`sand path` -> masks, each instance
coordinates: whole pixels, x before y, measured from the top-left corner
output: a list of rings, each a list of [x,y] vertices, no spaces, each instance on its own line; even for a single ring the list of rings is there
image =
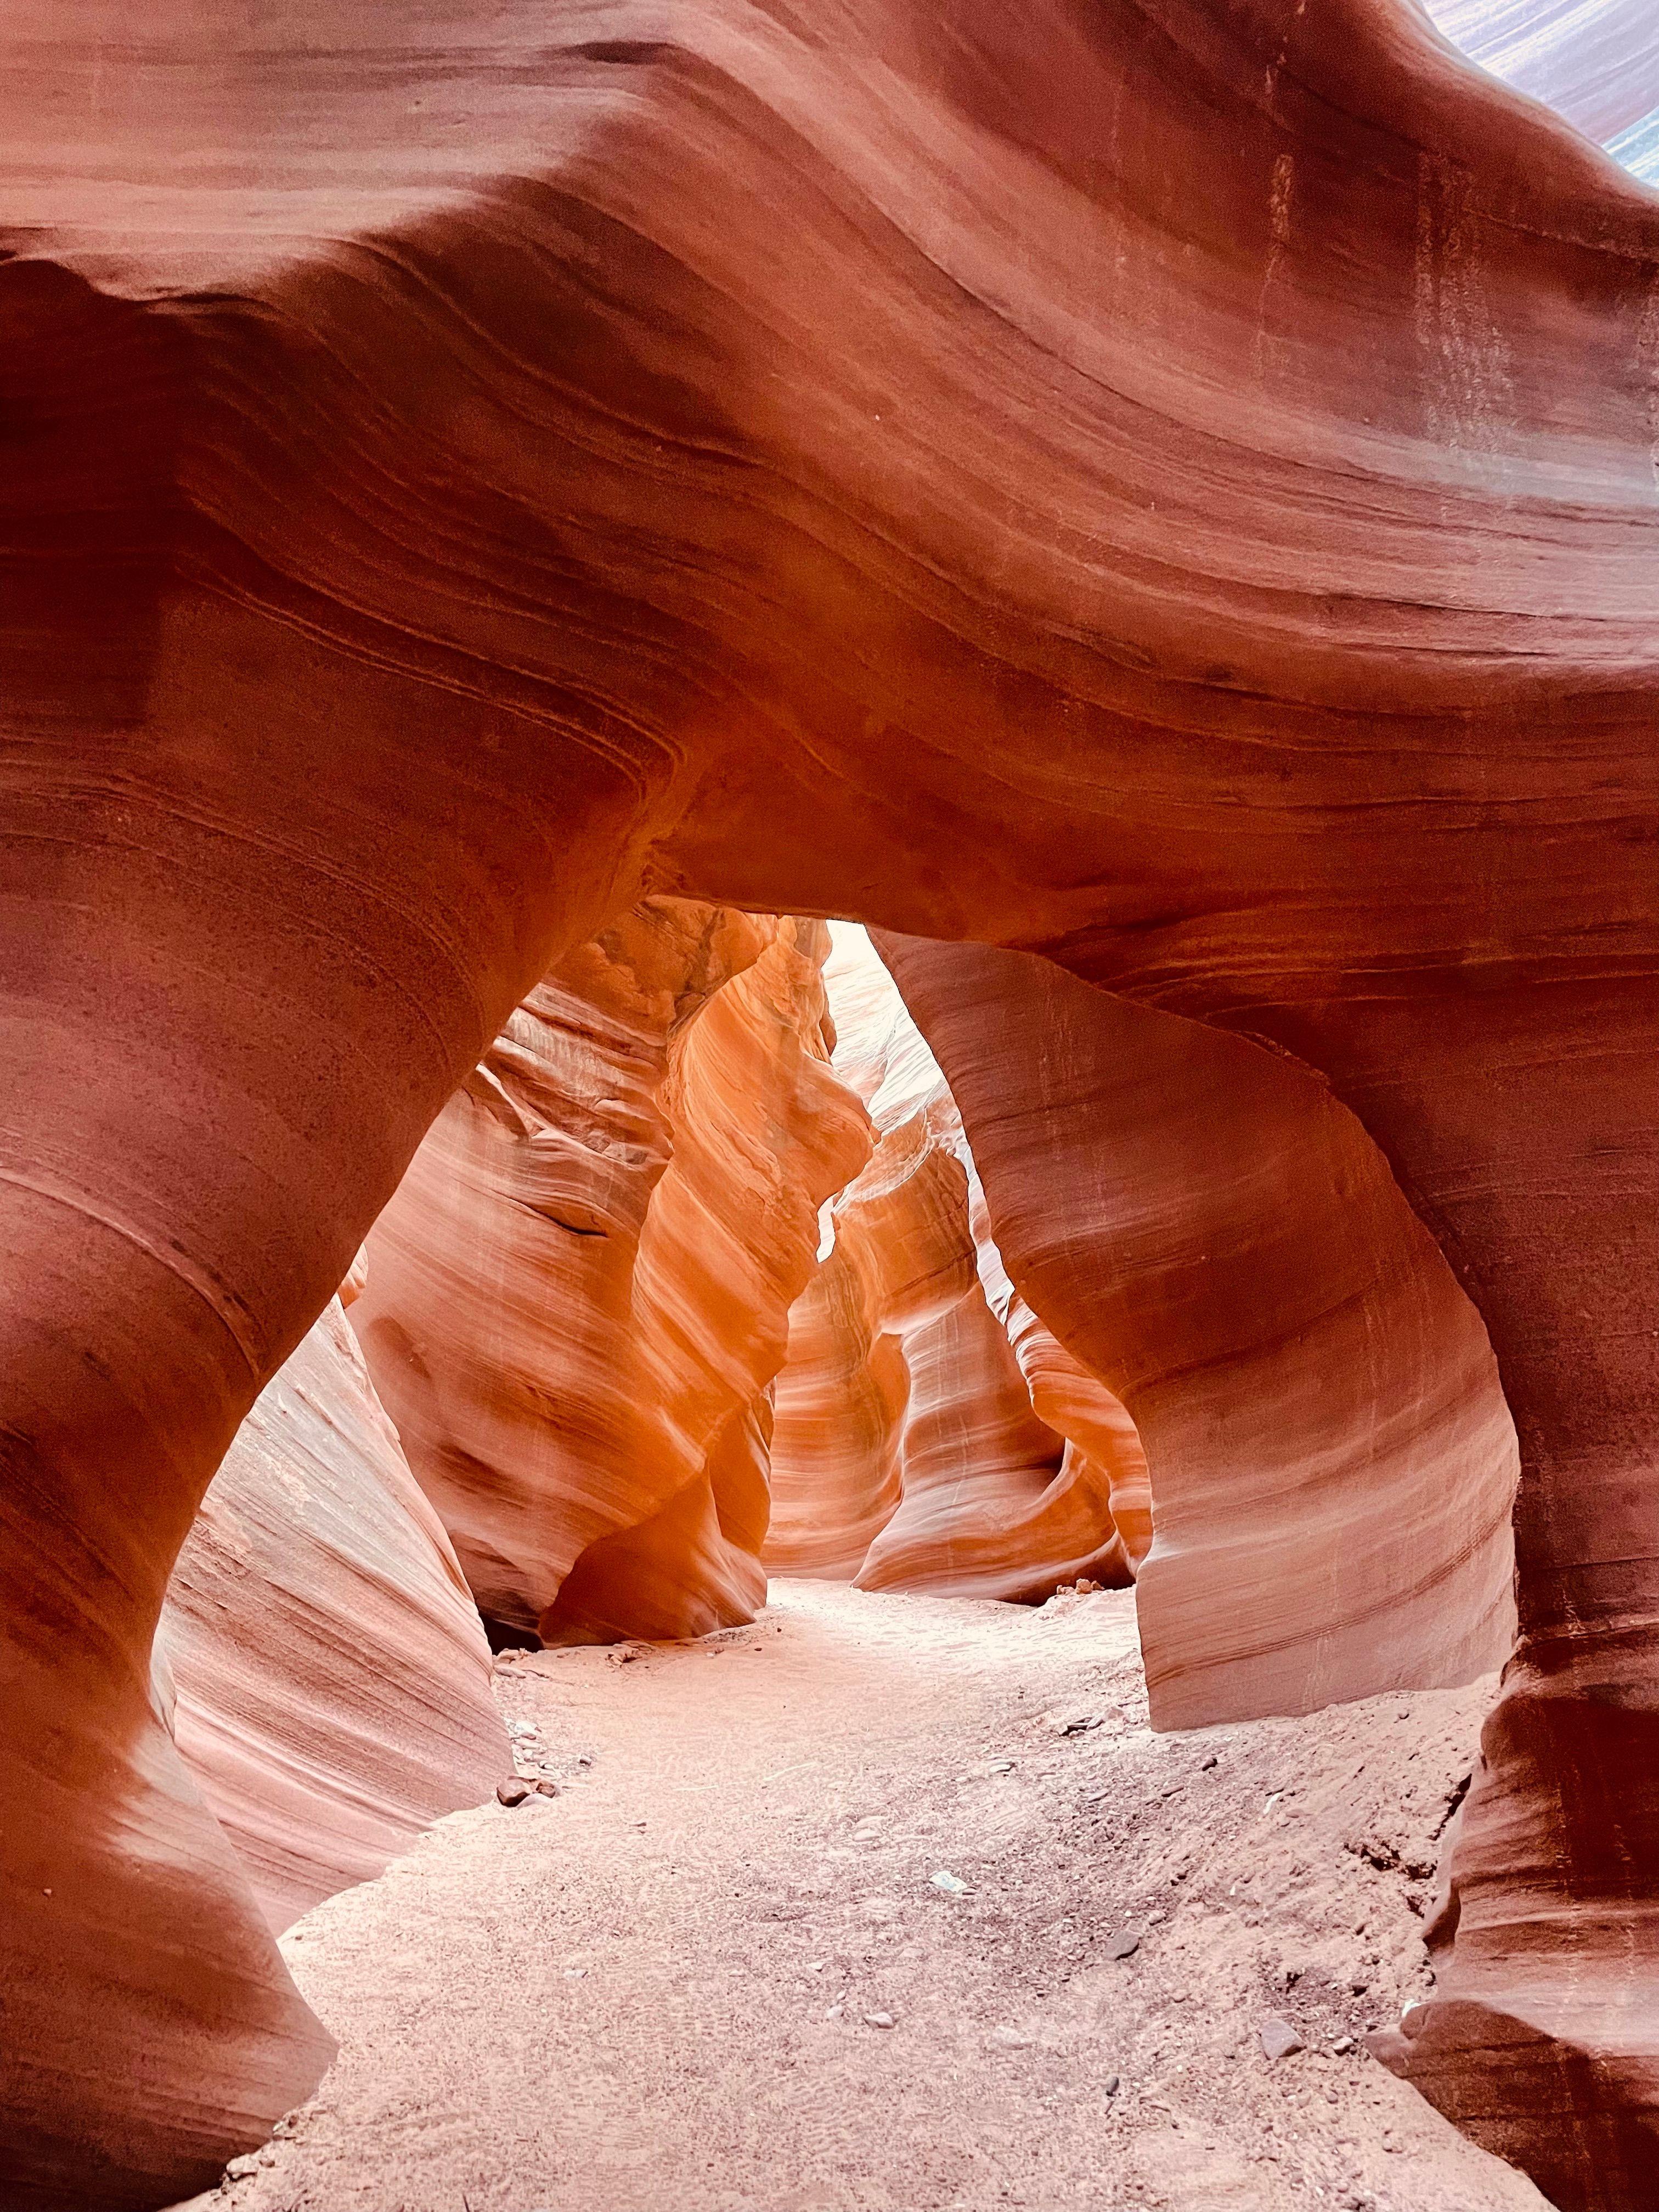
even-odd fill
[[[283,1939],[298,1984],[342,2045],[337,2065],[255,2173],[198,2203],[252,2212],[994,2212],[1006,2206],[1241,2212],[1364,2205],[1385,2212],[1536,2212],[1545,2201],[1516,2173],[1474,2149],[1359,2050],[1334,2051],[1425,1986],[1418,1914],[1442,1828],[1472,1749],[1486,1690],[1387,1698],[1320,1716],[1159,1738],[1148,1731],[1128,1595],[1061,1599],[1042,1611],[780,1583],[760,1625],[702,1645],[541,1654],[498,1667],[499,1694],[532,1764],[565,1778],[556,1800],[453,1815],[379,1881],[329,1901]],[[1309,2047],[1270,2063],[1260,2027],[1286,2018]]]

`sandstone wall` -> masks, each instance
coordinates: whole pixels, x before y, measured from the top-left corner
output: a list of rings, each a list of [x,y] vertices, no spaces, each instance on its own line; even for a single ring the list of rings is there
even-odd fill
[[[1154,1722],[1167,1728],[1308,1709],[1333,1699],[1468,1681],[1503,1661],[1511,1641],[1516,1439],[1484,1328],[1362,1129],[1307,1071],[1253,1044],[1121,1001],[1029,955],[877,935],[910,1009],[947,1070],[974,1149],[993,1230],[1010,1273],[1074,1359],[1123,1400],[1146,1448],[1156,1536],[1137,1576],[1139,1625]]]
[[[857,1577],[872,1541],[898,1506],[909,1377],[897,1339],[881,1328],[877,1288],[854,1255],[852,1237],[842,1234],[790,1310],[786,1361],[776,1380],[770,1468],[771,1516],[763,1559],[769,1574],[851,1581]]]
[[[1121,997],[1290,1054],[1367,1130],[1485,1319],[1522,1444],[1516,1559],[1521,1635],[1458,1847],[1486,1881],[1479,1953],[1454,1946],[1413,2076],[1525,2158],[1564,2204],[1651,2212],[1659,2069],[1653,1759],[1659,1602],[1652,1438],[1659,1393],[1656,1000],[1653,301],[1659,203],[1564,125],[1464,63],[1404,0],[837,1],[832,26],[747,0],[561,3],[388,5],[372,69],[338,0],[249,16],[152,0],[137,52],[111,0],[41,0],[0,88],[0,398],[8,426],[0,607],[0,1319],[1,1977],[9,1994],[0,2139],[28,2212],[100,2190],[111,2208],[186,2196],[315,2080],[319,2040],[149,1704],[149,1656],[172,1565],[239,1424],[324,1307],[433,1121],[539,977],[647,891],[1038,951]]]
[[[867,1147],[862,1109],[830,1073],[823,1033],[823,924],[769,921],[680,901],[652,900],[568,958],[532,993],[434,1126],[370,1239],[368,1285],[352,1317],[414,1470],[450,1531],[480,1607],[501,1636],[558,1640],[695,1634],[752,1617],[765,1589],[757,1555],[767,1523],[768,1389],[784,1357],[787,1310],[815,1266],[819,1205],[860,1164]]]
[[[187,1766],[248,1874],[265,1917],[278,1932],[322,1898],[375,1874],[435,1817],[483,1801],[513,1763],[490,1688],[490,1657],[480,1621],[444,1529],[412,1477],[338,1304],[332,1304],[259,1398],[211,1484],[171,1577],[156,1644],[157,1660],[173,1690],[172,1730]]]
[[[1128,1500],[1142,1468],[1131,1422],[1080,1370],[1064,1390],[1054,1387],[1060,1351],[1026,1309],[1017,1313],[977,1194],[971,1159],[948,1087],[861,931],[845,931],[829,972],[837,1030],[836,1069],[868,1103],[878,1136],[872,1162],[830,1206],[836,1244],[817,1299],[791,1319],[790,1360],[779,1381],[781,1425],[773,1443],[773,1489],[781,1528],[764,1554],[771,1571],[842,1571],[861,1586],[1038,1601],[1079,1574],[1112,1583],[1128,1579],[1129,1565],[1112,1514],[1113,1472]],[[1034,1389],[1070,1429],[1045,1422],[1034,1406]],[[1091,1450],[1108,1428],[1114,1442],[1104,1459]]]

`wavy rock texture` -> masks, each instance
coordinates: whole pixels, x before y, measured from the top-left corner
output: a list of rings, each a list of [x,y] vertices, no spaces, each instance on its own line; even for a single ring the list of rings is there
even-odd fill
[[[1239,1039],[1121,1002],[1030,955],[879,935],[878,945],[949,1079],[969,1134],[998,1249],[1073,1358],[1121,1395],[1147,1453],[1157,1534],[1138,1576],[1138,1619],[1155,1724],[1186,1727],[1474,1679],[1504,1657],[1512,1638],[1514,1433],[1484,1328],[1362,1129],[1308,1072]]]
[[[353,1322],[421,1485],[439,1507],[485,1620],[530,1637],[580,1553],[652,1510],[619,1483],[646,1443],[627,1360],[635,1265],[651,1200],[672,1155],[672,1138],[661,1100],[671,1033],[761,952],[766,927],[729,911],[665,901],[641,906],[566,959],[532,991],[438,1118],[372,1235],[371,1291],[353,1309]]]
[[[0,70],[0,394],[9,432],[0,496],[3,1136],[0,1136],[0,1625],[9,1722],[0,1763],[0,1974],[9,1994],[0,2140],[19,2206],[152,2204],[196,2188],[314,2078],[323,2046],[149,1703],[148,1657],[171,1565],[240,1421],[323,1308],[432,1121],[539,977],[646,890],[1041,951],[1127,1000],[1268,1041],[1316,1070],[1374,1138],[1485,1316],[1522,1445],[1516,1556],[1522,1636],[1462,1827],[1466,1910],[1413,2074],[1574,2206],[1652,2212],[1659,2087],[1656,1726],[1655,969],[1654,313],[1659,204],[1557,120],[1462,62],[1405,0],[830,0],[804,15],[743,0],[389,0],[367,33],[342,0],[248,16],[153,0],[138,30],[106,0],[41,0]]]
[[[941,1074],[862,932],[844,931],[827,976],[837,1033],[835,1066],[868,1103],[879,1138],[871,1164],[831,1205],[836,1243],[811,1304],[791,1316],[791,1361],[781,1376],[772,1467],[777,1531],[764,1554],[770,1572],[843,1573],[863,1587],[1039,1601],[1079,1574],[1115,1583],[1130,1578],[1113,1510],[1113,1468],[1128,1494],[1144,1468],[1127,1416],[1080,1371],[1056,1389],[1060,1350],[1026,1308],[1012,1316],[1021,1334],[1018,1359],[1006,1323],[1013,1299],[988,1231],[969,1207],[976,1181],[955,1107]],[[1053,1407],[1079,1421],[1092,1443],[1113,1437],[1104,1463],[1037,1415],[1028,1370]]]
[[[323,1897],[374,1875],[433,1819],[483,1799],[513,1762],[490,1687],[490,1656],[475,1607],[441,1525],[414,1481],[339,1305],[332,1304],[254,1405],[209,1490],[170,1580],[155,1648],[175,1692],[171,1729],[186,1765],[247,1871],[266,1919],[277,1933]]]
[[[1120,1565],[1135,1573],[1145,1560],[1153,1541],[1151,1486],[1144,1445],[1127,1407],[1049,1331],[1015,1288],[995,1243],[978,1171],[969,1167],[970,1220],[981,1285],[989,1305],[1012,1343],[1035,1413],[1066,1441],[1062,1481],[1081,1483],[1091,1498],[1104,1498],[1122,1551],[1121,1561],[1103,1556],[1091,1575],[1107,1583],[1117,1581]]]
[[[1149,1455],[1158,1534],[1138,1577],[1138,1612],[1154,1718],[1170,1727],[1471,1678],[1508,1648],[1515,1439],[1484,1328],[1358,1124],[1304,1070],[1251,1044],[1118,1000],[1028,955],[878,935],[877,941],[950,1077],[980,1163],[997,1244],[1070,1350],[1121,1393]],[[1584,1988],[1536,1978],[1516,2020],[1515,1869],[1547,1865],[1563,1849],[1559,1814],[1539,1808],[1523,1763],[1543,1750],[1589,1790],[1613,1729],[1565,1721],[1522,1675],[1489,1725],[1441,1945],[1450,1993],[1377,2042],[1379,2056],[1428,2087],[1452,2117],[1570,2203],[1608,2176],[1637,2203],[1648,2185],[1640,2054],[1647,2032],[1639,1989],[1609,2009],[1612,1960],[1589,1930],[1577,1947],[1581,1967],[1604,1967]],[[1625,2074],[1614,2101],[1594,2089],[1583,2052],[1601,2035]],[[1524,2099],[1565,2094],[1574,2125],[1545,2141]],[[1509,1797],[1500,1843],[1483,1834],[1480,1814]],[[1483,2003],[1482,1982],[1504,1989],[1501,2004]]]
[[[976,1284],[945,1311],[903,1331],[902,1347],[910,1384],[904,1432],[901,1503],[872,1544],[856,1578],[859,1586],[1038,1602],[1080,1574],[1114,1585],[1129,1580],[1105,1482],[1036,1416],[1007,1338]],[[966,1227],[966,1188],[951,1190],[951,1213]]]
[[[1421,0],[1425,10],[1450,40],[1494,74],[1564,115],[1636,174],[1650,182],[1659,179],[1659,22],[1647,0]]]
[[[905,1413],[911,1386],[898,1340],[881,1328],[876,1285],[843,1232],[789,1311],[787,1358],[776,1379],[769,1471],[771,1516],[762,1558],[769,1575],[854,1581],[874,1540],[900,1504]]]
[[[674,900],[649,901],[565,961],[532,993],[434,1126],[371,1237],[368,1286],[352,1316],[417,1477],[445,1521],[484,1615],[507,1634],[560,1641],[692,1635],[750,1619],[765,1595],[757,1555],[768,1520],[769,1387],[784,1357],[787,1311],[814,1266],[820,1203],[860,1166],[867,1147],[863,1111],[828,1069],[819,965],[829,942],[823,924],[772,921]]]

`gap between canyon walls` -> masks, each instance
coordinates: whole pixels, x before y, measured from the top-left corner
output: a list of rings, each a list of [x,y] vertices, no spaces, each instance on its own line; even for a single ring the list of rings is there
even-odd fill
[[[1144,1456],[1123,1407],[1060,1348],[1001,1271],[955,1104],[884,970],[855,928],[821,981],[824,925],[652,899],[562,963],[529,997],[440,1118],[368,1242],[352,1320],[417,1480],[445,1522],[496,1644],[693,1636],[748,1619],[803,1542],[817,1566],[868,1587],[1041,1601],[1066,1580],[1127,1581],[1150,1540]],[[809,1369],[799,1343],[830,1326],[832,1340]],[[848,1518],[866,1529],[856,1556],[846,1551]]]
[[[769,1571],[855,1581],[862,1587],[1040,1601],[1071,1579],[1125,1583],[1150,1541],[1144,1455],[1122,1405],[1068,1356],[1010,1285],[990,1235],[971,1156],[948,1087],[862,930],[842,923],[824,975],[836,1036],[832,1066],[869,1109],[876,1144],[869,1164],[827,1208],[828,1254],[791,1314],[788,1354],[778,1379],[773,1449],[774,1519],[763,1556]]]
[[[1115,999],[1267,1042],[1316,1071],[1376,1140],[1486,1322],[1520,1439],[1516,1648],[1462,1820],[1454,1947],[1395,2063],[1575,2212],[1653,2212],[1659,2076],[1653,1869],[1659,1865],[1655,1255],[1654,293],[1659,204],[1565,126],[1474,71],[1398,0],[1039,0],[1022,9],[846,0],[834,34],[750,0],[391,9],[372,69],[326,0],[256,27],[155,0],[137,58],[95,1],[46,0],[0,77],[3,746],[0,1373],[3,2141],[23,2204],[154,2205],[247,2142],[315,2079],[327,2050],[158,1713],[149,1660],[173,1565],[240,1426],[331,1298],[431,1124],[549,968],[652,892],[1040,953]],[[753,1431],[729,1437],[738,1518]]]

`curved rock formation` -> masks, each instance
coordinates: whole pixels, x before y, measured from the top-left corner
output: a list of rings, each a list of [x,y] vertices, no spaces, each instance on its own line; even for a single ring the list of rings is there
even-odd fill
[[[982,1180],[993,1231],[1010,1273],[1072,1355],[1125,1402],[1147,1453],[1156,1537],[1137,1577],[1139,1632],[1155,1725],[1190,1726],[1471,1680],[1500,1662],[1511,1644],[1515,1437],[1484,1328],[1362,1129],[1308,1071],[1243,1040],[1118,1000],[1031,955],[878,934],[878,946],[951,1085]]]
[[[641,906],[557,967],[528,995],[434,1125],[374,1231],[371,1285],[352,1320],[419,1480],[444,1519],[485,1620],[529,1636],[586,1546],[644,1516],[617,1480],[636,1462],[636,1407],[623,1352],[631,1323],[634,1273],[648,1207],[673,1150],[661,1099],[670,1032],[760,953],[766,929],[737,914],[668,901]]]
[[[898,1340],[881,1328],[870,1279],[842,1234],[789,1311],[787,1358],[776,1380],[770,1462],[770,1521],[762,1558],[769,1574],[851,1582],[858,1576],[872,1543],[898,1507],[908,1375]]]
[[[903,1437],[902,1495],[896,1511],[874,1539],[856,1578],[859,1587],[1039,1601],[1080,1575],[1113,1584],[1129,1580],[1104,1483],[1036,1416],[1006,1335],[975,1283],[942,1313],[904,1329],[901,1341],[910,1384]],[[956,1194],[965,1229],[966,1189]]]
[[[845,931],[827,974],[837,1032],[835,1067],[868,1103],[879,1138],[871,1164],[831,1205],[836,1247],[819,1279],[825,1290],[791,1326],[791,1361],[779,1380],[780,1407],[788,1413],[773,1443],[773,1492],[783,1527],[764,1554],[771,1571],[843,1572],[863,1587],[1039,1601],[1080,1574],[1113,1583],[1130,1578],[1112,1504],[1114,1473],[1127,1500],[1145,1471],[1131,1422],[1101,1386],[1073,1367],[1027,1309],[1018,1305],[988,1230],[959,1118],[943,1077],[862,931]],[[1033,1407],[1037,1389],[1073,1428],[1047,1424]]]
[[[506,1735],[490,1691],[490,1656],[477,1615],[442,1527],[414,1481],[339,1305],[331,1304],[253,1407],[207,1493],[169,1583],[155,1649],[175,1692],[171,1728],[185,1763],[246,1869],[269,1924],[278,1932],[322,1898],[375,1874],[434,1818],[482,1801],[513,1764]]]
[[[1517,1565],[1522,1632],[1459,1849],[1480,1875],[1413,2068],[1575,2206],[1650,2212],[1659,2055],[1651,1758],[1659,1609],[1651,1440],[1659,1381],[1655,1121],[1654,403],[1659,204],[1560,123],[1463,64],[1405,0],[844,0],[831,24],[751,0],[387,5],[369,54],[344,0],[301,0],[272,18],[153,0],[137,33],[107,0],[42,0],[0,76],[0,389],[9,460],[0,485],[3,1129],[0,1133],[0,1626],[9,1723],[0,1768],[0,1974],[9,1993],[0,2135],[20,2206],[143,2203],[189,2192],[315,2074],[320,2043],[149,1703],[148,1655],[172,1562],[240,1420],[324,1306],[429,1124],[538,976],[645,890],[1026,947],[1132,1000],[1271,1042],[1321,1072],[1378,1144],[1486,1318],[1522,1445]]]
[[[1588,136],[1602,143],[1620,162],[1651,182],[1659,173],[1659,22],[1647,0],[1421,0],[1427,12],[1449,39],[1494,74],[1563,114]]]
[[[757,1555],[767,1523],[768,1389],[784,1357],[787,1311],[814,1264],[819,1205],[859,1167],[867,1145],[862,1109],[828,1071],[819,964],[829,943],[823,927],[653,899],[568,958],[532,993],[435,1124],[371,1237],[368,1285],[352,1316],[417,1477],[447,1526],[481,1608],[501,1635],[559,1641],[692,1635],[751,1618],[765,1595]]]
[[[1097,1578],[1112,1583],[1117,1564],[1138,1571],[1153,1541],[1151,1486],[1144,1445],[1128,1409],[1042,1322],[1014,1286],[991,1232],[989,1214],[977,1170],[969,1170],[970,1217],[982,1290],[1012,1346],[1033,1408],[1039,1419],[1066,1441],[1062,1476],[1085,1484],[1091,1497],[1103,1497],[1122,1549],[1121,1563],[1102,1556]]]

